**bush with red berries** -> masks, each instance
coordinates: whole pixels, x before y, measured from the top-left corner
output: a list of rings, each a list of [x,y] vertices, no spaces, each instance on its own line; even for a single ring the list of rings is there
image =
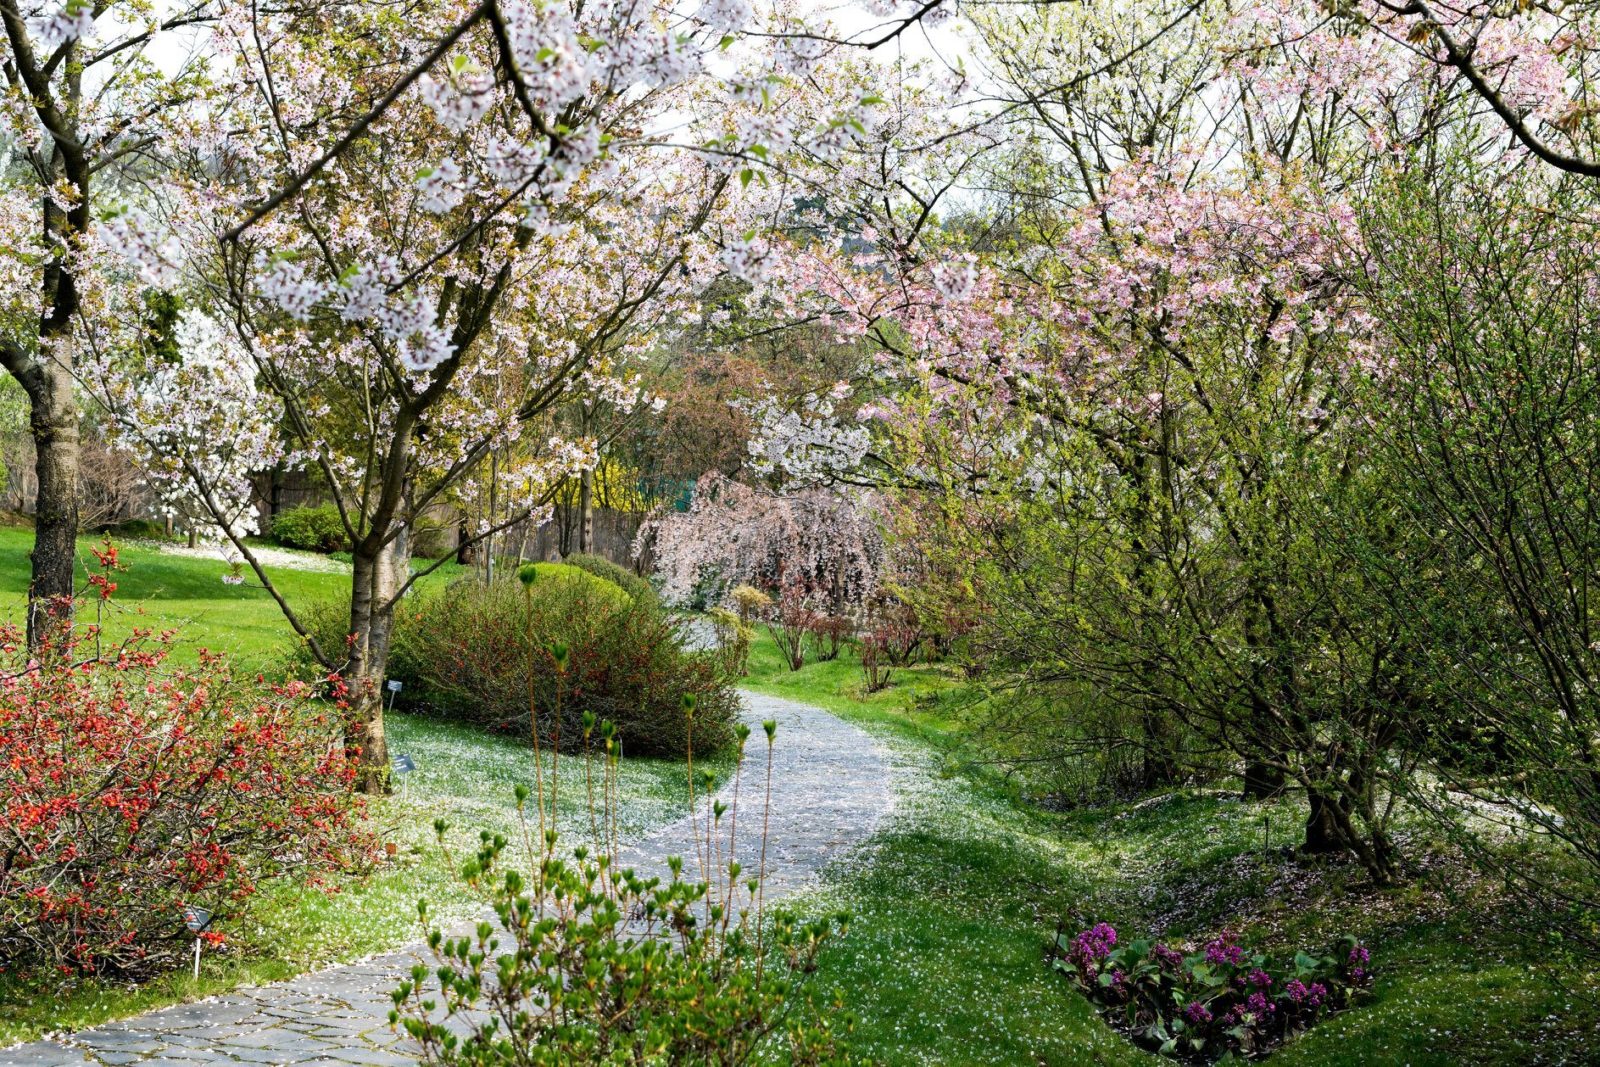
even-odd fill
[[[291,873],[317,878],[360,861],[371,851],[350,786],[353,773],[335,716],[316,703],[303,683],[276,685],[234,676],[224,659],[206,654],[194,667],[171,664],[168,635],[137,634],[128,643],[102,651],[95,626],[66,634],[30,656],[16,628],[0,627],[0,972],[33,971],[48,967],[73,975],[140,977],[174,964],[192,943],[183,921],[185,905],[204,907],[229,925],[263,880]]]

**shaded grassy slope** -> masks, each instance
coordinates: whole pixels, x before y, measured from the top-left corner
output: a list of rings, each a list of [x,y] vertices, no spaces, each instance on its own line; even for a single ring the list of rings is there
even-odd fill
[[[885,694],[862,695],[859,667],[849,657],[788,672],[764,635],[753,650],[750,688],[824,705],[864,726],[893,756],[901,799],[897,813],[871,852],[836,870],[806,906],[848,909],[855,917],[847,938],[826,952],[816,981],[838,991],[856,1018],[855,1048],[888,1064],[1009,1064],[1160,1063],[1115,1034],[1044,960],[1058,922],[1072,930],[1106,919],[1130,936],[1153,932],[1177,941],[1200,940],[1226,927],[1279,956],[1352,932],[1371,944],[1377,977],[1373,997],[1273,1055],[1272,1062],[1304,1065],[1590,1063],[1600,1025],[1600,1000],[1590,994],[1600,976],[1593,963],[1552,949],[1535,917],[1414,822],[1402,828],[1411,877],[1393,891],[1373,892],[1353,864],[1310,864],[1263,845],[1264,817],[1271,816],[1279,846],[1304,816],[1297,799],[1249,805],[1217,790],[1186,790],[1134,803],[1060,814],[1022,801],[1015,784],[966,761],[963,683],[936,667],[915,668]]]

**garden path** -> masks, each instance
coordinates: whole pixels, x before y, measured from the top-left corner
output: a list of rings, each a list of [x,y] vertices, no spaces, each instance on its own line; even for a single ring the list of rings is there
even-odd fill
[[[420,945],[266,986],[255,987],[50,1039],[0,1050],[0,1067],[112,1067],[118,1065],[302,1064],[341,1067],[414,1063],[405,1041],[389,1029],[390,992],[415,963]],[[768,762],[762,720],[778,720],[777,742],[772,756],[772,798],[766,881],[768,898],[790,894],[815,878],[829,862],[864,842],[895,803],[887,766],[877,746],[864,732],[819,708],[746,692],[744,713],[753,730],[741,788],[744,816],[758,810]],[[619,860],[642,872],[664,873],[666,855],[682,855],[687,877],[695,872],[691,831],[687,817],[625,847]],[[749,829],[739,837],[747,842],[757,839]]]

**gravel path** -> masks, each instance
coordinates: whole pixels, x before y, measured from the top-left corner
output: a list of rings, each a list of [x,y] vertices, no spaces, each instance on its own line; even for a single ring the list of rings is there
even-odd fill
[[[226,996],[178,1006],[54,1039],[0,1050],[0,1067],[76,1067],[133,1064],[312,1064],[329,1066],[411,1064],[404,1041],[391,1033],[387,1022],[391,991],[418,957],[408,949],[272,985],[240,989]],[[747,854],[754,841],[767,760],[762,720],[778,721],[766,880],[768,899],[792,893],[817,877],[827,863],[868,839],[895,803],[887,765],[873,741],[862,731],[815,707],[746,692],[745,714],[753,729],[741,790],[745,870],[754,870],[756,858]],[[685,818],[626,848],[619,859],[641,871],[665,871],[665,856],[682,855],[686,877],[696,874],[689,820]]]

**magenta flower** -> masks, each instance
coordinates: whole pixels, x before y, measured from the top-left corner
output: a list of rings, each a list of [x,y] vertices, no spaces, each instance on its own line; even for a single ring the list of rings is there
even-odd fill
[[[1248,997],[1245,1003],[1245,1010],[1260,1018],[1264,1017],[1268,1014],[1276,1011],[1276,1005],[1269,1000],[1263,992],[1255,992]]]
[[[1244,949],[1234,941],[1234,934],[1225,930],[1222,935],[1207,944],[1205,954],[1207,962],[1214,964],[1240,965],[1244,962],[1245,956]]]
[[[1090,961],[1095,961],[1105,958],[1116,944],[1117,936],[1115,929],[1106,923],[1099,923],[1090,929],[1080,932],[1074,940],[1074,954]]]
[[[1175,969],[1181,966],[1184,955],[1164,944],[1156,944],[1151,950],[1151,956],[1161,964]]]
[[[1285,992],[1287,999],[1297,1005],[1312,1008],[1317,1008],[1323,1003],[1327,996],[1327,988],[1322,982],[1314,982],[1308,986],[1298,978],[1292,978],[1285,984]]]

